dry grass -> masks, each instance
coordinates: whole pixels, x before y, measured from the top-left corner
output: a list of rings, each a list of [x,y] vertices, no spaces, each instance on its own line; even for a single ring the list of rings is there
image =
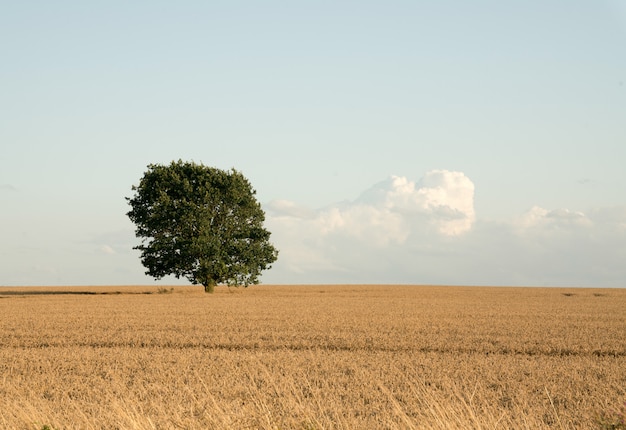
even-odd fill
[[[394,429],[597,428],[598,414],[624,403],[626,396],[626,290],[393,286],[255,286],[243,291],[218,288],[215,295],[206,295],[200,287],[174,287],[174,291],[138,287],[0,288],[0,428],[33,429],[162,429],[179,428],[342,429],[367,428]]]

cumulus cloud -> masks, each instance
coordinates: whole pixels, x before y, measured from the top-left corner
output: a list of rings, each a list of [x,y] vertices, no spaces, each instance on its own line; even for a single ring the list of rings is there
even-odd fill
[[[400,213],[409,218],[413,215],[424,215],[436,226],[440,233],[450,236],[458,235],[467,232],[471,227],[475,219],[474,204],[474,183],[462,173],[443,170],[434,170],[429,172],[417,183],[411,181],[404,177],[393,176],[369,189],[358,198],[356,203],[362,203],[373,207],[385,209],[393,212]]]
[[[418,182],[399,176],[392,176],[368,189],[355,199],[315,210],[287,201],[274,201],[267,205],[267,225],[272,233],[272,239],[280,250],[280,256],[273,269],[264,276],[264,282],[307,283],[415,283],[495,285],[616,286],[625,288],[626,270],[626,207],[596,209],[584,212],[563,208],[544,208],[536,206],[508,221],[488,221],[477,218],[474,208],[474,183],[461,172],[435,170],[427,173]]]
[[[474,184],[462,173],[443,170],[435,170],[427,173],[417,184],[404,177],[393,176],[375,185],[353,201],[337,204],[315,211],[285,200],[271,201],[266,207],[274,218],[292,224],[285,218],[292,218],[302,221],[306,220],[315,231],[322,236],[335,235],[350,237],[384,247],[392,243],[404,243],[411,233],[415,221],[431,225],[441,234],[447,236],[460,235],[470,230],[475,218],[473,201],[474,193]]]
[[[318,210],[312,210],[284,200],[270,202],[267,206],[268,214],[267,224],[282,255],[275,267],[283,267],[286,271],[296,274],[327,273],[336,276],[352,276],[367,255],[378,255],[396,250],[411,241],[413,236],[422,237],[429,235],[451,238],[457,237],[469,232],[475,220],[473,201],[474,185],[463,173],[440,170],[435,170],[427,173],[418,183],[404,177],[392,176],[367,190],[355,200],[332,205]],[[378,266],[384,260],[376,257]]]

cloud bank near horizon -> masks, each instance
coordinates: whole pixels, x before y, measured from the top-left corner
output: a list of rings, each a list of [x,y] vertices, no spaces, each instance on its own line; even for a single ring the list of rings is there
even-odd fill
[[[355,199],[314,209],[286,200],[276,200],[263,205],[266,215],[266,226],[272,233],[271,240],[281,252],[272,269],[263,273],[262,282],[266,284],[365,283],[613,287],[626,287],[626,206],[589,209],[584,212],[565,208],[546,208],[535,206],[513,218],[502,221],[481,219],[474,206],[475,185],[464,173],[434,169],[416,181],[400,176],[391,176],[367,189]],[[4,285],[37,285],[152,284],[152,279],[145,276],[138,252],[132,249],[138,242],[130,225],[126,228],[87,236],[82,233],[69,239],[56,231],[11,232],[21,245],[6,253],[5,258],[19,256],[17,264],[6,265],[3,274]],[[157,283],[184,284],[185,280],[168,277]]]
[[[346,201],[318,209],[311,209],[286,200],[276,200],[265,205],[268,216],[266,223],[280,252],[279,260],[263,279],[265,283],[425,283],[450,284],[626,287],[626,212],[626,207],[596,209],[585,213],[564,208],[548,209],[535,206],[516,218],[503,222],[482,220],[476,215],[474,207],[474,184],[464,173],[445,170],[434,170],[426,173],[417,183],[401,176],[392,176],[368,189],[353,201]]]

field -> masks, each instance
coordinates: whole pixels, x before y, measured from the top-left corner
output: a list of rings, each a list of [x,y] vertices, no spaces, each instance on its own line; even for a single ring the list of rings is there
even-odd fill
[[[205,294],[201,287],[124,287],[0,288],[0,428],[23,429],[399,429],[568,429],[619,428],[626,396],[626,289],[587,289],[345,285],[341,286],[253,286],[247,289],[217,288],[214,295]]]

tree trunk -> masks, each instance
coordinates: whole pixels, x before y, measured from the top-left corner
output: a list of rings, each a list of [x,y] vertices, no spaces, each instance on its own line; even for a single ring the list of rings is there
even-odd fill
[[[211,280],[209,280],[207,284],[204,285],[205,292],[208,293],[214,293],[214,289],[216,285],[215,281]]]

